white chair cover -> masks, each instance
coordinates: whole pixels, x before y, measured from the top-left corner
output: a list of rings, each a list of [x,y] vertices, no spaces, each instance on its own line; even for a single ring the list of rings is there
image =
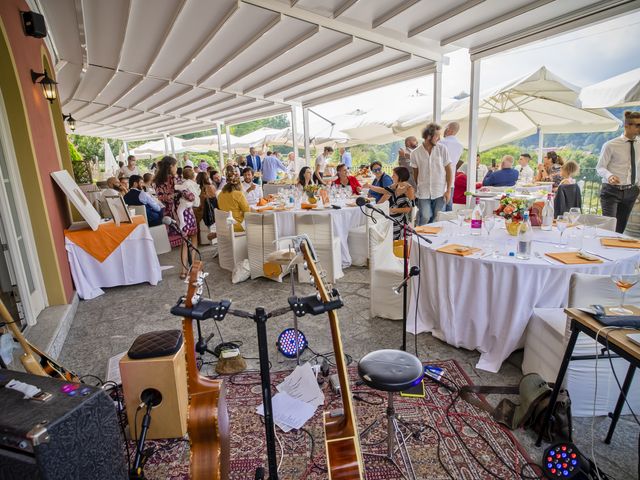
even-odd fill
[[[546,380],[551,382],[555,381],[570,334],[569,322],[562,309],[547,308],[535,309],[526,331],[524,355],[522,369],[524,374],[537,372]],[[594,412],[594,396],[596,377],[598,382],[597,396],[595,406],[595,415],[606,415],[613,410],[619,394],[619,390],[607,358],[599,358],[596,371],[596,360],[575,360],[570,362],[565,378],[565,384],[568,388],[572,403],[572,414],[577,417],[592,416]],[[620,294],[607,275],[595,275],[575,273],[571,276],[568,307],[585,307],[592,304],[615,305],[619,302]],[[584,334],[579,334],[574,350],[574,355],[596,355],[595,340]],[[634,379],[627,398],[634,411],[640,409],[640,390],[637,379]],[[629,362],[616,357],[612,361],[617,376],[621,383],[625,377]],[[640,304],[640,289],[631,289],[627,295],[628,303]],[[626,404],[623,409],[623,414],[630,413]],[[599,345],[598,352],[603,348]]]
[[[368,229],[367,224],[350,229],[349,231],[348,238],[348,248],[352,261],[352,265],[359,266],[366,266],[368,259]]]
[[[269,254],[279,249],[278,241],[279,239],[277,224],[274,213],[267,212],[263,214],[255,213],[249,213],[245,214],[245,222],[249,259],[252,279],[265,276],[264,271],[264,264]],[[276,277],[266,277],[282,283],[283,274]]]
[[[162,254],[170,252],[171,248],[168,235],[167,227],[164,224],[151,227],[149,229],[157,254]],[[146,209],[145,205],[134,205],[127,208],[133,208],[136,215],[143,215],[146,221],[148,221]]]
[[[310,213],[295,213],[296,235],[307,234],[315,248],[321,265],[327,274],[327,282],[334,283],[345,275],[342,270],[342,260],[340,238],[334,235],[332,219],[330,215],[326,215]],[[311,282],[312,280],[308,272],[298,267],[298,277],[300,282]]]
[[[617,218],[613,217],[591,214],[581,214],[578,221],[580,224],[587,225],[595,225],[599,228],[610,231],[615,231],[617,222]]]
[[[368,219],[369,243],[370,293],[370,317],[380,317],[397,320],[402,318],[402,295],[398,295],[393,292],[393,287],[401,283],[403,279],[403,260],[393,255],[393,224],[378,213],[371,211],[372,216],[376,223],[370,218]],[[388,215],[389,208],[388,204],[382,204],[377,206]]]
[[[236,263],[248,258],[247,240],[245,232],[234,232],[233,227],[234,222],[231,213],[215,209],[215,220],[218,244],[218,258],[220,267],[227,270],[232,271]]]

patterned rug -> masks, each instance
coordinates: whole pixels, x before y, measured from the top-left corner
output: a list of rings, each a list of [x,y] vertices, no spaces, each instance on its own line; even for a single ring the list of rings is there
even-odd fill
[[[537,477],[527,464],[530,459],[509,431],[494,422],[488,414],[459,399],[452,404],[456,394],[426,379],[425,398],[395,397],[396,412],[412,431],[408,446],[417,478],[434,480],[443,479],[459,479],[520,478],[522,468],[526,476]],[[227,398],[231,428],[231,449],[230,480],[253,480],[256,467],[266,466],[264,426],[260,416],[255,413],[256,406],[262,404],[259,373],[245,373],[226,378]],[[313,418],[305,424],[305,430],[284,433],[277,427],[279,475],[282,479],[326,479],[322,410],[340,408],[340,401],[325,382],[323,389],[325,396],[325,409],[319,408]],[[156,449],[144,468],[147,479],[188,479],[189,463],[189,445],[185,439],[149,441],[147,447]],[[383,418],[386,406],[386,396],[367,387],[355,385],[358,370],[352,365],[349,369],[353,393],[361,400],[354,400],[360,431],[377,418]],[[365,454],[366,480],[390,480],[403,478],[395,466],[386,460]],[[361,440],[363,452],[386,453],[386,423],[378,422]],[[444,369],[446,377],[459,386],[470,383],[469,378],[454,360],[434,363]],[[279,384],[290,372],[278,372],[271,375],[272,386]]]

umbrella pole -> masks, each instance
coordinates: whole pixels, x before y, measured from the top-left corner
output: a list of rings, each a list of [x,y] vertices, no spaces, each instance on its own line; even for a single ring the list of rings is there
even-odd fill
[[[544,156],[543,151],[544,138],[544,134],[540,127],[538,127],[538,164],[541,164]]]

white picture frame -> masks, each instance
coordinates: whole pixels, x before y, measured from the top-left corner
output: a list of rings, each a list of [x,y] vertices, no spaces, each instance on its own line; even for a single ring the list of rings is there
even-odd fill
[[[66,169],[60,171],[52,172],[50,175],[62,190],[70,201],[79,212],[92,230],[96,232],[101,222],[101,216]]]
[[[116,226],[120,226],[121,223],[132,223],[131,216],[129,210],[126,205],[122,196],[118,195],[108,195],[104,197],[108,207],[111,213],[111,216]]]

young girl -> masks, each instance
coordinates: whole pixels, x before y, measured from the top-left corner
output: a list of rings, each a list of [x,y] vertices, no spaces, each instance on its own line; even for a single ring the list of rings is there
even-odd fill
[[[574,176],[578,175],[579,171],[579,165],[573,161],[569,161],[562,165],[561,169],[561,173],[562,179],[558,185],[575,184],[576,182]]]
[[[200,204],[200,188],[194,180],[195,176],[195,171],[191,168],[185,168],[183,171],[183,182],[175,185],[175,190],[179,196],[177,210],[178,224],[184,236],[188,237],[194,247],[198,246],[197,235],[197,227],[195,215],[192,207],[198,207]],[[181,251],[182,261],[182,271],[180,277],[182,279],[186,278],[188,272],[185,267],[187,260],[187,247],[183,242]]]

